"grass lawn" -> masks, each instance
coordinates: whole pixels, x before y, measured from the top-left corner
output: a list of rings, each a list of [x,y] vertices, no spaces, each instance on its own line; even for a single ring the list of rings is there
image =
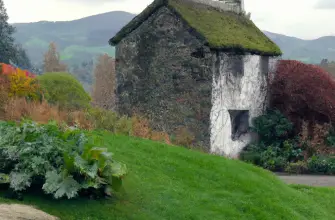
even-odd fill
[[[104,134],[104,138],[117,159],[127,164],[130,173],[125,182],[125,192],[119,194],[116,200],[93,201],[85,199],[54,201],[47,197],[34,194],[26,195],[23,203],[33,205],[51,214],[66,220],[97,220],[112,219],[161,220],[166,219],[201,220],[244,219],[251,220],[282,219],[286,220],[297,219],[314,219],[327,220],[335,219],[335,190],[323,188],[314,188],[298,186],[288,186],[281,182],[270,173],[239,161],[230,160],[185,149],[166,145],[145,140],[110,135]],[[17,202],[0,198],[0,202]]]

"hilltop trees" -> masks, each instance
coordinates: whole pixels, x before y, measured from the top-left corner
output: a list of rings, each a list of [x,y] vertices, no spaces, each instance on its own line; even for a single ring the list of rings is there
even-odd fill
[[[115,61],[105,53],[98,58],[98,62],[95,68],[94,72],[95,82],[93,88],[92,94],[93,104],[99,107],[110,110],[114,110],[116,98],[115,95],[116,82],[115,71]]]
[[[328,59],[322,59],[322,60],[319,66],[327,71],[334,77],[335,75],[335,61],[328,61]]]
[[[43,67],[44,65],[44,72],[65,72],[67,71],[67,67],[66,65],[61,63],[59,54],[57,51],[56,44],[52,42],[51,42],[49,46],[49,48],[47,52],[45,53],[44,58]]]

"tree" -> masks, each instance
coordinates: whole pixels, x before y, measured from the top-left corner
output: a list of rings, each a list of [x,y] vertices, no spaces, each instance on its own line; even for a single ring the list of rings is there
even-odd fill
[[[57,51],[56,44],[52,42],[51,42],[48,50],[44,56],[44,72],[65,72],[67,71],[67,67],[66,65],[61,63],[59,54]]]
[[[278,62],[275,73],[275,77],[270,88],[271,92],[270,103],[271,108],[280,110],[282,113],[294,123],[296,134],[300,132],[302,127],[302,122],[307,122],[311,125],[318,123],[321,124],[328,123],[335,124],[335,82],[330,74],[319,66],[305,64],[301,62],[292,60],[282,60]]]
[[[3,0],[0,0],[0,62],[2,63],[11,64],[22,69],[31,70],[31,64],[27,54],[20,44],[16,44],[13,35],[15,31],[15,28],[8,23],[8,17],[5,6],[4,5]]]
[[[115,92],[116,85],[115,66],[115,60],[110,57],[105,53],[98,58],[98,62],[95,68],[94,73],[95,81],[93,87],[92,95],[93,105],[106,109],[110,110],[114,110],[115,106],[116,99]]]
[[[335,77],[335,62],[333,61],[328,61],[328,59],[322,59],[322,60],[319,66],[325,70],[333,76],[331,77]]]
[[[18,67],[18,68],[27,70],[31,72],[33,72],[32,65],[28,56],[26,52],[20,44],[16,44],[15,47],[15,56],[11,59],[13,65]]]
[[[328,59],[322,59],[321,63],[320,64],[321,67],[327,67],[328,65]]]
[[[0,62],[9,64],[10,59],[11,60],[15,60],[17,50],[16,50],[14,37],[12,36],[15,31],[15,28],[8,23],[8,17],[6,9],[4,5],[3,0],[0,0]]]

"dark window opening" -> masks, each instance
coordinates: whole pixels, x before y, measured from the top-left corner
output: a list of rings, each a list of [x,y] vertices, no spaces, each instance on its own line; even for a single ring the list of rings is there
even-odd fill
[[[232,73],[234,77],[238,78],[242,78],[244,75],[244,57],[241,55],[229,55],[229,58],[227,60],[227,64],[226,64],[228,68],[229,72],[231,72]]]
[[[247,110],[228,110],[230,115],[232,129],[232,133],[231,136],[233,141],[237,140],[244,134],[248,133],[249,127],[249,111]]]

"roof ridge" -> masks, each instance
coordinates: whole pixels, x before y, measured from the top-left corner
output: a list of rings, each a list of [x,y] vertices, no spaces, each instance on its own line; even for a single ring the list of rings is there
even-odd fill
[[[213,7],[223,12],[228,11],[234,12],[238,14],[239,14],[243,11],[242,4],[241,0],[187,0],[185,1],[190,1],[196,3],[202,4],[204,5]]]
[[[189,32],[203,42],[205,47],[206,46],[212,49],[248,53],[270,56],[277,56],[282,54],[280,48],[263,33],[254,23],[241,13],[236,13],[225,8],[219,8],[212,5],[212,1],[220,4],[223,3],[210,0],[156,0],[151,4],[118,32],[114,37],[109,40],[110,46],[115,46],[125,37],[140,26],[145,21],[162,7],[166,7],[177,16],[179,17],[180,21],[187,25]],[[240,0],[231,0],[233,3]]]

